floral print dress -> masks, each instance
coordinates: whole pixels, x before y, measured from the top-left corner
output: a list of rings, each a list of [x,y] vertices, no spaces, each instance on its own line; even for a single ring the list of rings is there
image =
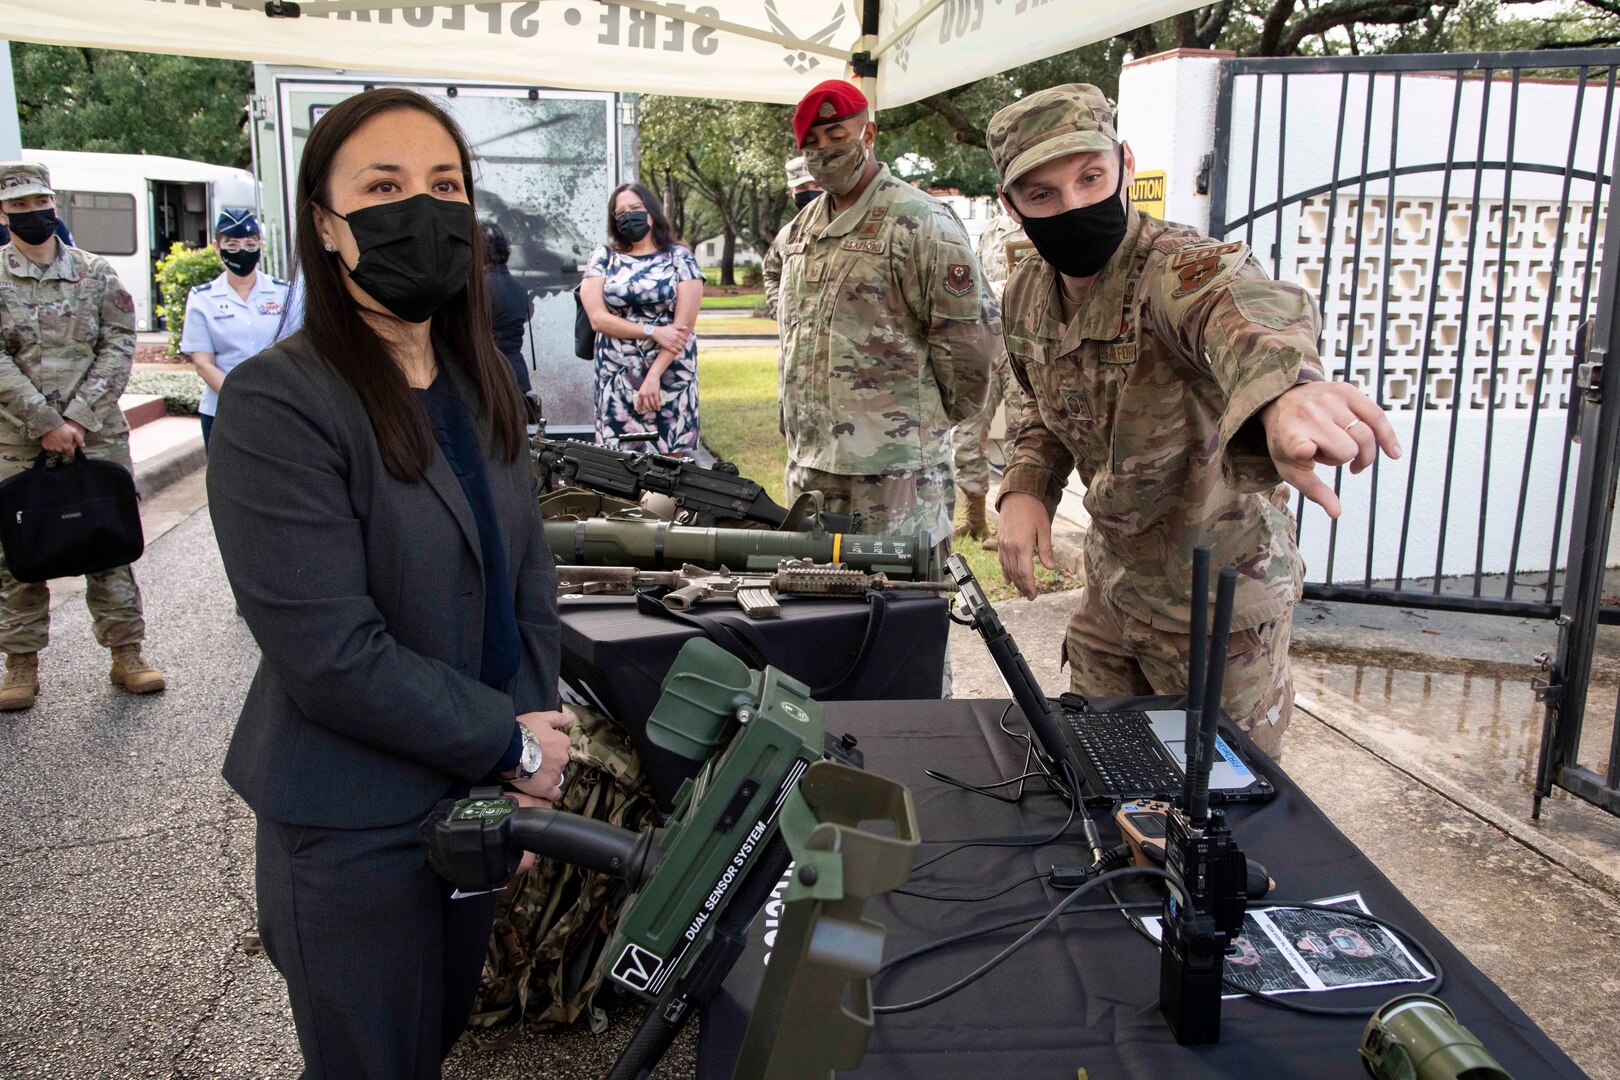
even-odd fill
[[[595,339],[596,392],[595,411],[598,441],[608,443],[627,434],[657,432],[656,452],[671,454],[695,453],[699,439],[698,389],[695,336],[662,374],[663,405],[655,416],[644,415],[635,408],[636,393],[660,349],[652,338],[621,339],[598,333]],[[703,277],[692,251],[679,246],[639,257],[601,246],[593,254],[584,276],[604,278],[604,299],[609,313],[636,323],[667,326],[674,321],[677,284]]]

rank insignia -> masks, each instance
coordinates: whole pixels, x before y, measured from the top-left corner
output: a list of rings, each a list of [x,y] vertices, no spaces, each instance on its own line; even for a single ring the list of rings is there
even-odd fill
[[[972,290],[974,283],[971,267],[967,264],[949,264],[946,269],[944,285],[947,291],[958,296],[965,295]]]

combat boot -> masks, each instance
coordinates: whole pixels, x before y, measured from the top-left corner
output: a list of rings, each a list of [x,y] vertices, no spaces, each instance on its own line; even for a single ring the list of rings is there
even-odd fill
[[[112,665],[109,677],[113,683],[134,694],[145,694],[165,690],[166,684],[163,674],[144,659],[140,643],[111,647]]]
[[[983,493],[966,495],[966,512],[964,522],[955,529],[954,537],[958,539],[969,537],[977,540],[985,538],[989,532],[986,517],[986,499]]]
[[[38,690],[38,652],[7,654],[5,676],[0,682],[0,711],[12,711],[30,708],[35,702]]]

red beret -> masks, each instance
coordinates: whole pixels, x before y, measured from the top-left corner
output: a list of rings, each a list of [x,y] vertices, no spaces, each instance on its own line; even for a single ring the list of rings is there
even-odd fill
[[[851,82],[835,79],[825,81],[817,85],[797,104],[792,123],[796,145],[802,146],[810,128],[819,124],[831,123],[857,115],[869,107],[868,99]]]

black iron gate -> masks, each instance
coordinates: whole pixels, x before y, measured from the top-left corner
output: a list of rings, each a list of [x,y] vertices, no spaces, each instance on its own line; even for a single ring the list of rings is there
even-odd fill
[[[1274,276],[1297,281],[1316,293],[1324,317],[1323,362],[1332,377],[1354,382],[1384,407],[1402,437],[1405,460],[1379,462],[1359,477],[1337,469],[1333,484],[1346,509],[1337,521],[1301,499],[1297,506],[1309,597],[1561,619],[1560,646],[1541,691],[1549,706],[1536,803],[1556,784],[1619,814],[1620,714],[1606,776],[1575,764],[1598,621],[1620,621],[1620,609],[1602,607],[1620,437],[1620,406],[1601,378],[1603,362],[1617,345],[1615,272],[1603,273],[1602,250],[1620,250],[1611,179],[1620,165],[1616,88],[1620,50],[1572,50],[1553,53],[1462,54],[1228,61],[1222,66],[1210,183],[1212,236],[1246,241]]]

